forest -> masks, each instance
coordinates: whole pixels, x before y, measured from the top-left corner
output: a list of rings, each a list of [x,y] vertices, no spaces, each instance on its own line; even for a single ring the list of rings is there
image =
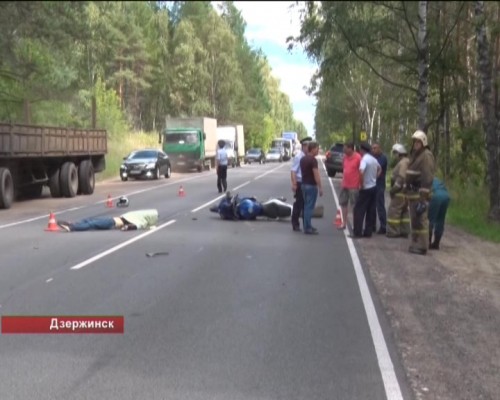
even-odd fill
[[[204,116],[217,118],[219,124],[238,123],[245,126],[246,145],[267,147],[274,136],[285,130],[297,131],[302,137],[307,132],[302,122],[295,120],[290,100],[280,89],[280,82],[273,74],[269,63],[260,49],[252,48],[244,37],[246,23],[232,1],[221,2],[217,9],[209,2],[170,2],[140,1],[132,2],[98,1],[34,1],[18,2],[0,2],[0,121],[86,128],[94,125],[108,130],[112,144],[122,141],[122,136],[143,132],[157,132],[162,129],[167,116]]]
[[[454,192],[455,219],[461,219],[472,228],[487,221],[500,222],[500,103],[499,99],[500,57],[500,3],[476,1],[407,1],[307,2],[300,6],[302,11],[300,36],[288,38],[290,48],[300,45],[319,67],[308,91],[318,99],[315,120],[316,136],[320,142],[330,143],[340,140],[359,140],[360,132],[365,132],[369,140],[380,142],[387,152],[396,141],[411,147],[410,137],[415,130],[422,129],[427,133],[431,148],[437,160],[437,175],[444,179]]]

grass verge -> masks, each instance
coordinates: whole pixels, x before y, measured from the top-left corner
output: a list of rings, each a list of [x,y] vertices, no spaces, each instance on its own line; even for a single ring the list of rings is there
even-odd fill
[[[488,221],[486,217],[489,209],[489,196],[487,187],[473,186],[461,187],[461,185],[451,184],[449,188],[451,200],[447,215],[447,222],[460,228],[467,232],[484,239],[495,242],[500,242],[500,224],[496,224]]]

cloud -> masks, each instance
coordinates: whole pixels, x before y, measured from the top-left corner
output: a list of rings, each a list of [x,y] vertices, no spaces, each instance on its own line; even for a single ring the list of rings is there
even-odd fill
[[[281,84],[281,90],[287,94],[293,103],[305,102],[306,101],[312,102],[314,98],[306,94],[306,90],[310,85],[311,78],[317,69],[314,65],[294,64],[288,63],[283,60],[270,60],[273,75],[279,79]]]
[[[257,42],[264,41],[269,41],[277,44],[285,48],[287,47],[286,40],[289,36],[297,36],[300,32],[300,20],[298,10],[294,2],[281,2],[277,1],[255,2],[238,1],[233,3],[242,13],[243,17],[247,23],[246,36],[248,40]]]

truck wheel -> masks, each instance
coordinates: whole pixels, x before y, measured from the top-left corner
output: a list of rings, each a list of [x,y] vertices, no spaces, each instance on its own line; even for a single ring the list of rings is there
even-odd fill
[[[12,203],[14,199],[14,186],[12,176],[8,168],[0,168],[0,209],[6,209],[10,208]]]
[[[165,178],[170,178],[171,176],[171,167],[169,166],[167,166],[167,170],[165,174]]]
[[[58,168],[50,172],[49,180],[48,184],[50,191],[51,197],[55,198],[59,198],[62,197],[60,181],[60,169]]]
[[[75,197],[78,190],[78,170],[73,162],[65,162],[61,168],[60,175],[60,179],[61,191],[64,197]]]
[[[93,165],[90,160],[83,160],[80,164],[78,168],[78,175],[79,193],[86,195],[90,195],[94,192],[95,184],[95,177]]]

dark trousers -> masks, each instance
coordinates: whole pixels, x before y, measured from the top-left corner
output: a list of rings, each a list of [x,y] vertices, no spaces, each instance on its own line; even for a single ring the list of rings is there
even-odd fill
[[[387,217],[385,205],[385,188],[381,187],[377,187],[376,200],[376,213],[378,216],[381,231],[382,230],[386,230],[387,221]],[[373,229],[373,231],[376,231],[376,220],[375,218]]]
[[[220,194],[223,190],[225,192],[227,189],[227,166],[218,165],[217,170],[217,187]]]
[[[429,240],[432,240],[432,235],[434,232],[434,238],[439,242],[443,234],[444,230],[445,221],[446,215],[450,200],[448,196],[433,195],[429,204],[428,218],[429,220]]]
[[[303,214],[304,204],[304,200],[301,187],[301,183],[299,181],[297,184],[297,188],[294,195],[295,200],[293,204],[292,214],[291,219],[292,227],[300,227],[299,219],[301,215],[302,214]],[[303,215],[302,216],[302,221],[303,219]]]
[[[373,232],[373,227],[376,223],[376,202],[377,188],[374,187],[369,189],[361,189],[353,210],[353,232],[354,236],[371,236]],[[364,224],[364,232],[363,229],[363,222]]]

